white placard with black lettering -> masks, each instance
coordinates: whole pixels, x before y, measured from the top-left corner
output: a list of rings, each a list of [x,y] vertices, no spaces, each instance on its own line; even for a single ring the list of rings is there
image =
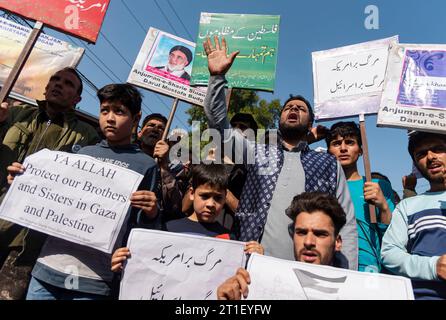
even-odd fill
[[[322,51],[312,52],[315,116],[316,120],[330,119],[353,116],[364,114],[372,114],[378,112],[385,76],[390,43],[398,43],[398,36]]]
[[[78,155],[45,149],[26,158],[24,162],[25,172],[21,175],[16,176],[5,198],[0,207],[0,218],[4,219],[35,230],[76,243],[94,248],[104,252],[111,253],[115,242],[127,214],[130,203],[129,198],[139,185],[143,176],[131,170],[84,155]]]
[[[133,229],[130,234],[127,246],[132,254],[125,266],[120,291],[120,300],[215,300],[218,286],[230,277],[234,275],[239,267],[243,267],[245,262],[244,243],[231,240],[162,231],[143,229]]]
[[[413,300],[414,296],[410,279],[403,277],[386,275],[377,273],[360,272],[332,267],[279,259],[271,257],[253,254],[249,260],[247,269],[250,275],[251,280],[248,297],[249,300],[364,300]]]

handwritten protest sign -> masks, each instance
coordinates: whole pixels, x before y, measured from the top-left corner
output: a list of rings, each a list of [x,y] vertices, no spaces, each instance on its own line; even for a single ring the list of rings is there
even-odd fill
[[[56,237],[94,248],[110,254],[124,221],[128,218],[129,198],[132,192],[136,190],[143,176],[131,170],[98,160],[92,157],[44,149],[26,158],[24,163],[25,173],[16,177],[0,207],[0,218],[7,220]]]
[[[385,76],[390,44],[398,42],[398,36],[384,39],[312,53],[314,92],[315,116],[316,120],[328,119],[366,114],[372,114],[378,112]]]
[[[0,8],[12,12],[29,19],[40,21],[64,32],[81,38],[90,42],[95,43],[105,15],[110,0],[68,0],[64,1],[58,0],[47,0],[43,2],[38,0],[0,0]]]
[[[244,250],[244,243],[230,240],[176,233],[143,229],[133,229],[130,234],[127,246],[132,254],[125,267],[120,290],[120,300],[126,300],[130,299],[137,300],[215,300],[217,287],[228,278],[234,275],[238,268],[244,266],[245,259]]]
[[[446,45],[394,44],[391,49],[387,69],[387,75],[378,116],[377,125],[382,126],[446,133]]]
[[[189,85],[193,61],[193,54],[195,50],[195,43],[186,40],[154,28],[150,28],[143,43],[139,53],[126,82],[154,91],[170,96],[198,105],[203,106],[207,88],[194,88]],[[186,58],[187,62],[178,61],[178,59]],[[170,69],[166,68],[170,63]]]
[[[248,299],[253,300],[277,299],[288,300],[385,300],[413,300],[414,298],[410,279],[402,277],[373,273],[360,272],[326,266],[279,259],[271,257],[254,254],[249,259],[247,269],[251,277]]]
[[[45,34],[41,34],[26,64],[13,89],[11,96],[19,100],[31,103],[44,98],[45,87],[52,74],[65,67],[76,67],[85,50]],[[0,17],[0,85],[3,86],[11,70],[31,31],[31,29],[20,25],[6,19]]]
[[[207,85],[209,76],[206,54],[201,45],[207,36],[213,40],[213,36],[225,37],[228,45],[229,52],[240,50],[239,56],[237,56],[233,65],[227,74],[228,86],[232,87],[270,91],[274,91],[276,65],[278,50],[279,28],[280,16],[274,15],[227,14],[207,13],[201,13],[199,29],[199,33],[197,41],[198,46],[195,53],[191,84],[194,85]]]

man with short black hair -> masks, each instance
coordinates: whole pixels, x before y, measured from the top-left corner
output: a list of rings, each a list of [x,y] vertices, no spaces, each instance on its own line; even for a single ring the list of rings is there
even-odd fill
[[[82,147],[96,143],[99,139],[96,130],[88,124],[79,120],[75,113],[75,106],[81,101],[82,85],[82,80],[75,69],[67,67],[53,74],[45,88],[45,100],[37,101],[38,106],[23,104],[15,106],[10,106],[6,103],[2,103],[0,109],[0,139],[2,143],[0,147],[0,194],[6,192],[7,188],[6,178],[7,174],[6,168],[14,162],[22,163],[26,157],[44,148],[68,152],[77,151]],[[46,235],[0,219],[0,299],[20,299],[24,297],[30,277],[30,273],[45,239]]]
[[[177,182],[170,169],[169,151],[170,147],[167,141],[161,139],[166,127],[168,119],[160,113],[152,113],[144,118],[141,129],[138,133],[138,138],[142,151],[151,157],[158,159],[158,164],[161,174],[162,204],[164,214],[162,216],[164,221],[183,217],[181,210],[182,196]]]
[[[294,253],[296,261],[321,265],[339,266],[336,255],[340,252],[342,245],[342,239],[339,233],[346,222],[346,216],[344,211],[335,198],[327,194],[315,192],[305,192],[294,197],[286,212],[293,222],[290,225],[290,234],[294,244]],[[217,298],[223,300],[239,300],[243,294],[246,299],[248,292],[248,285],[250,282],[249,273],[244,269],[240,267],[235,275],[224,282],[217,290]]]
[[[392,220],[383,238],[381,253],[384,266],[395,274],[411,278],[416,299],[446,299],[446,166],[446,136],[441,134],[420,132],[410,135],[409,140],[408,151],[420,173],[429,181],[430,189],[425,193],[401,200],[393,212]]]
[[[163,134],[167,124],[167,118],[161,114],[157,113],[153,113],[146,116],[142,123],[141,129],[138,133],[138,138],[142,150],[151,157],[155,157],[154,154],[156,144],[161,140]]]
[[[345,174],[351,197],[354,205],[358,236],[358,245],[359,249],[358,264],[358,270],[368,272],[381,272],[382,266],[380,256],[381,240],[383,235],[386,230],[391,218],[391,213],[394,208],[392,189],[390,183],[382,179],[374,179],[368,182],[359,173],[357,163],[362,153],[362,145],[360,129],[355,122],[338,122],[333,124],[326,138],[328,153],[334,155],[340,163]],[[376,210],[377,224],[370,223],[370,215],[367,203],[375,205]]]

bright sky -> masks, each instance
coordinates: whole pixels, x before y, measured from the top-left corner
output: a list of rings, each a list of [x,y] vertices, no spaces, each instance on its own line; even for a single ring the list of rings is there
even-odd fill
[[[290,93],[303,95],[313,102],[313,89],[311,52],[322,50],[398,35],[401,43],[446,43],[445,21],[446,2],[442,0],[417,1],[413,0],[314,0],[310,1],[258,0],[112,0],[96,45],[82,44],[88,48],[79,66],[79,70],[91,80],[99,88],[111,82],[125,82],[149,27],[154,27],[194,42],[197,35],[200,12],[229,13],[270,14],[281,15],[279,46],[275,93],[261,93],[262,98],[269,100],[279,98],[283,102]],[[395,190],[401,194],[402,190],[401,177],[411,171],[411,161],[407,151],[407,138],[405,129],[376,128],[376,116],[368,116],[366,121],[372,170],[381,172],[389,177]],[[143,89],[144,96],[144,113],[159,112],[168,115],[173,99]],[[376,5],[379,10],[379,30],[368,30],[363,24],[368,15],[364,11],[368,5]],[[80,108],[92,114],[98,115],[98,103],[92,90],[88,88],[84,93]],[[187,115],[183,112],[188,108],[188,104],[181,102],[172,126],[187,129]],[[68,41],[66,36],[46,28],[44,31],[63,40]],[[422,191],[426,190],[427,180],[419,180],[417,190]],[[321,122],[328,127],[334,122]],[[315,147],[320,145],[325,147],[325,143],[318,143]],[[74,43],[82,43],[76,39]]]

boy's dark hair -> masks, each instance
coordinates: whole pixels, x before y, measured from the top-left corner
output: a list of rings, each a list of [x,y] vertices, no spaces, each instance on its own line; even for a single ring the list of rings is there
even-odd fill
[[[304,192],[294,197],[292,201],[290,206],[286,209],[286,213],[293,221],[293,231],[294,229],[294,224],[298,215],[303,212],[311,213],[317,211],[321,211],[328,215],[331,219],[333,223],[335,230],[336,237],[339,233],[339,232],[346,222],[346,215],[343,209],[338,202],[336,198],[328,194],[319,192]]]
[[[379,179],[387,181],[390,185],[391,183],[391,182],[389,178],[383,174],[379,172],[371,172],[371,175],[372,179]]]
[[[426,140],[437,139],[442,139],[446,141],[446,135],[434,133],[426,132],[416,131],[409,136],[408,151],[412,159],[417,167],[418,169],[417,163],[414,157],[414,152],[416,147],[424,141]]]
[[[202,185],[208,184],[213,188],[221,190],[226,190],[228,186],[228,181],[229,175],[225,165],[221,164],[216,164],[213,163],[209,164],[198,164],[193,166],[191,170],[192,176],[192,188],[195,189]]]
[[[362,143],[360,130],[358,126],[355,122],[351,121],[345,122],[341,121],[336,123],[332,125],[327,135],[326,139],[327,148],[329,148],[331,142],[339,136],[343,138],[350,137],[355,138],[360,148],[362,148]]]
[[[143,121],[142,124],[142,129],[146,125],[148,121],[155,118],[161,120],[166,125],[168,121],[166,117],[159,113],[153,113],[151,114],[146,116]]]
[[[293,100],[297,100],[301,101],[305,103],[308,109],[310,118],[310,122],[313,123],[314,121],[314,112],[310,103],[310,102],[301,95],[294,95],[290,94],[290,96],[285,102],[282,107],[282,112],[283,110],[283,109],[286,105],[289,102]]]
[[[77,70],[71,67],[66,67],[56,72],[69,72],[73,74],[79,80],[80,86],[77,93],[80,95],[82,94],[83,88],[83,83],[81,78]]]
[[[141,111],[142,97],[141,93],[133,86],[129,84],[123,83],[125,84],[110,84],[105,86],[98,91],[97,95],[101,104],[106,101],[118,101],[130,110],[131,114],[134,115],[138,114]]]

